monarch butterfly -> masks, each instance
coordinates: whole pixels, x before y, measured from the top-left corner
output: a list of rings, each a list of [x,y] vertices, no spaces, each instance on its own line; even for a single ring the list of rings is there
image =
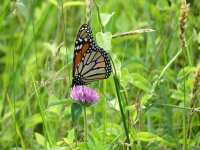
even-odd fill
[[[97,80],[105,79],[109,77],[112,71],[112,69],[109,57],[107,52],[104,51],[104,49],[99,47],[95,42],[93,38],[91,29],[89,25],[87,24],[83,24],[80,28],[76,38],[75,45],[73,61],[73,75],[72,86],[77,85],[84,85]]]

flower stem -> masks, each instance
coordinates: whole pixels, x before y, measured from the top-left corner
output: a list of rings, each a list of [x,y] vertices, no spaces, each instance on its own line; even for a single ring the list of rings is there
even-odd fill
[[[82,106],[84,107],[84,138],[85,146],[87,143],[87,119],[86,110],[86,106]]]

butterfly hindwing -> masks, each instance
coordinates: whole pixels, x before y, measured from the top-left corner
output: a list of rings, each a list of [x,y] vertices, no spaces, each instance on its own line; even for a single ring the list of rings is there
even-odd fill
[[[73,68],[73,85],[82,85],[87,84],[93,81],[104,79],[108,78],[111,74],[112,70],[109,57],[107,53],[95,43],[93,39],[91,30],[89,26],[90,25],[85,24],[83,25],[82,25],[78,33],[75,44]]]

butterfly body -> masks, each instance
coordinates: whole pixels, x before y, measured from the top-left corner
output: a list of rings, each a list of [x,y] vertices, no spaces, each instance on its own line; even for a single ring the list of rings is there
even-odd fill
[[[73,77],[72,86],[77,85],[84,85],[97,80],[105,79],[109,77],[112,71],[112,67],[111,66],[109,57],[107,52],[106,52],[96,44],[93,38],[91,29],[89,25],[85,24],[83,24],[79,30],[78,34],[76,39],[74,52],[73,67]]]

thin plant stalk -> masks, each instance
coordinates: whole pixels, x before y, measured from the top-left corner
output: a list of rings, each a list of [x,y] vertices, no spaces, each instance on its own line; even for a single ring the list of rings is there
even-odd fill
[[[180,46],[183,51],[183,52],[185,59],[188,58],[188,61],[191,66],[191,62],[189,52],[186,45],[188,44],[186,44],[185,35],[185,27],[187,20],[188,12],[189,8],[189,4],[188,6],[186,0],[182,0],[181,8],[180,11],[179,24],[180,32],[179,36],[180,42]],[[184,140],[183,145],[183,150],[187,150],[189,148],[187,143],[188,142],[187,139],[187,128],[186,124],[187,118],[187,111],[184,110],[183,117],[183,136]],[[184,93],[184,97],[183,104],[185,108],[186,106],[186,86],[185,79],[186,81],[185,76],[183,80],[184,84],[183,82],[184,86],[183,89]],[[184,63],[184,68],[186,65],[186,63]],[[184,69],[184,75],[185,73],[185,67]]]
[[[16,118],[16,113],[15,102],[12,102],[12,99],[11,101],[9,97],[7,94],[7,99],[11,109],[13,120],[13,121],[15,125],[15,129],[16,133],[20,140],[22,147],[23,150],[26,150],[26,147],[25,142],[22,135],[20,128],[18,124],[18,122]]]
[[[38,89],[37,89],[35,81],[33,80],[34,89],[37,97],[38,98],[38,102],[40,113],[44,126],[43,125],[44,131],[44,133],[46,137],[50,147],[53,145],[52,142],[50,134],[49,136],[48,128],[46,120],[45,113],[43,112],[41,100],[39,96]],[[47,149],[47,145],[46,143],[46,147]]]
[[[123,32],[121,33],[117,33],[112,36],[112,39],[124,37],[132,36],[144,33],[153,32],[156,30],[150,28],[146,28],[144,29],[138,29],[133,31]]]
[[[120,110],[123,123],[126,137],[126,141],[128,144],[129,146],[130,142],[129,133],[127,122],[126,119],[126,115],[125,115],[122,103],[122,96],[120,92],[120,85],[119,80],[117,76],[116,69],[113,61],[111,57],[110,56],[114,70],[114,73],[113,77],[115,85],[115,87],[118,99],[119,106]],[[131,149],[131,147],[128,148]]]
[[[160,104],[156,103],[155,105],[157,106],[161,106],[162,107],[163,106],[173,108],[186,110],[192,112],[200,112],[200,108],[196,108],[184,107],[174,105],[170,104]]]
[[[151,99],[155,92],[155,91],[159,84],[162,78],[165,74],[166,72],[175,61],[179,56],[181,53],[182,55],[182,49],[180,49],[167,64],[162,70],[160,74],[156,80],[154,82],[150,92],[150,99]],[[147,105],[149,109],[152,105],[150,105],[153,104],[151,100],[151,104],[149,103]]]
[[[102,103],[102,107],[103,105],[102,110],[103,116],[102,114],[103,118],[103,137],[107,136],[106,135],[106,130],[107,122],[106,121],[107,117],[106,102],[106,97],[104,96]],[[100,87],[102,87],[101,89],[101,93],[102,91],[103,95],[106,95],[106,80],[104,80],[104,81],[99,84],[101,84]],[[101,139],[103,140],[103,144],[105,144],[106,140],[105,142],[105,138]]]
[[[198,66],[197,69],[196,74],[194,78],[193,88],[192,91],[192,95],[190,105],[190,109],[192,110],[188,116],[188,129],[187,134],[188,132],[188,137],[186,138],[190,139],[192,134],[192,121],[194,117],[194,113],[197,112],[199,113],[200,111],[199,109],[199,112],[195,110],[197,109],[195,108],[198,104],[199,91],[200,79],[200,66]]]
[[[12,83],[14,88],[13,89],[13,100],[10,100],[9,96],[7,94],[7,98],[11,108],[13,119],[13,121],[15,125],[15,129],[16,133],[20,140],[22,147],[23,150],[27,149],[26,148],[26,147],[21,131],[19,126],[18,123],[16,116],[16,106],[15,91],[15,84],[16,76],[14,76],[13,80],[10,80],[14,82]],[[12,53],[13,73],[15,70],[15,52],[13,48]],[[17,140],[15,140],[16,144],[17,147]]]
[[[184,145],[183,149],[186,150],[187,150],[187,131],[186,127],[187,115],[187,110],[186,112],[184,108],[183,119],[183,127],[184,141]],[[186,89],[185,76],[184,79],[184,97],[183,104],[185,108],[186,106]]]
[[[98,20],[100,24],[102,32],[104,32],[104,27],[101,20],[99,7],[96,2],[97,1],[93,0],[97,11],[98,16]]]
[[[86,107],[88,106],[83,106],[84,112],[84,136],[85,148],[87,145],[87,118]]]

